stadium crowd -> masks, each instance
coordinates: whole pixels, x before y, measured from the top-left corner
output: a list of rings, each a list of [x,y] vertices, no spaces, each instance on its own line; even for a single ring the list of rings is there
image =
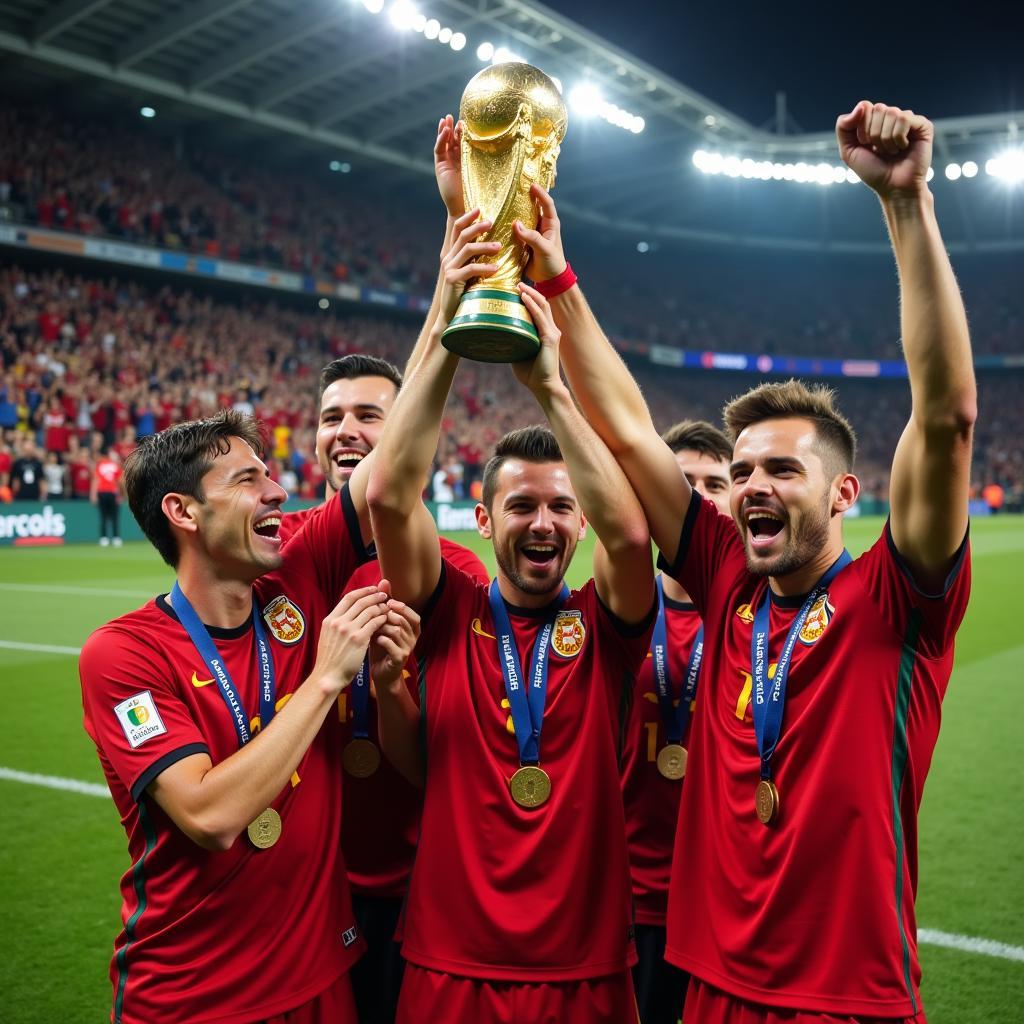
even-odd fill
[[[427,294],[433,288],[438,242],[427,210],[393,193],[376,202],[362,180],[357,191],[340,185],[350,178],[337,174],[264,169],[230,152],[173,146],[144,123],[121,125],[85,120],[39,106],[0,105],[0,207],[13,219],[43,227],[193,252],[375,287]],[[855,358],[900,359],[895,282],[887,260],[832,256],[824,262],[815,254],[788,254],[784,261],[762,253],[673,248],[670,260],[654,245],[641,257],[624,237],[610,243],[580,226],[570,226],[573,257],[609,335],[619,340],[676,345],[684,348]],[[978,355],[1019,351],[1023,326],[1016,302],[1016,280],[1000,256],[959,260],[958,268]]]
[[[319,368],[329,359],[352,352],[369,352],[403,366],[418,333],[415,321],[381,317],[311,314],[271,302],[234,303],[177,286],[154,287],[119,278],[101,278],[8,265],[0,269],[0,496],[89,498],[91,465],[113,448],[122,460],[140,437],[227,406],[258,415],[271,437],[271,471],[291,495],[310,500],[323,494],[323,480],[314,453],[316,421],[313,402]],[[446,417],[430,495],[438,500],[478,497],[485,456],[502,433],[537,418],[528,395],[509,386],[508,369],[502,366],[467,363],[460,369]],[[980,378],[982,413],[975,442],[976,491],[993,482],[1004,488],[1010,508],[1020,504],[1024,493],[1024,410],[1014,398],[1020,383],[1016,374]],[[869,496],[884,498],[888,464],[909,409],[904,381],[844,381],[838,384],[841,403],[860,434],[860,469]],[[718,421],[723,403],[752,383],[747,375],[666,370],[632,359],[630,368],[643,387],[657,424],[663,429],[685,414]],[[14,464],[26,461],[43,490],[18,488]]]

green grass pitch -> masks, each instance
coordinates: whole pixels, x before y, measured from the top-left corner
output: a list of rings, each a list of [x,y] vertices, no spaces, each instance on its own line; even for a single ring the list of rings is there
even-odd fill
[[[1024,574],[1024,520],[982,519],[973,524],[974,594],[957,646],[956,669],[945,704],[944,722],[923,803],[918,915],[920,927],[1024,947],[1024,812],[1019,783],[1024,644],[1020,587]],[[7,1024],[91,1024],[109,1019],[110,994],[106,971],[119,924],[118,879],[128,865],[125,839],[112,804],[104,799],[0,779],[0,906],[4,907],[0,942],[0,1020]],[[169,587],[172,577],[147,545],[133,544],[117,550],[83,547],[0,550],[0,641],[79,647],[92,629]],[[0,767],[97,783],[103,782],[94,749],[83,731],[75,657],[0,648],[3,728]],[[931,1024],[989,1024],[1022,1020],[1024,962],[924,944],[922,948],[925,1006]],[[852,520],[847,527],[849,547],[858,554],[879,534],[880,520]],[[589,573],[589,545],[583,545],[570,578],[574,583]],[[476,548],[490,565],[491,550],[474,536],[456,536]]]

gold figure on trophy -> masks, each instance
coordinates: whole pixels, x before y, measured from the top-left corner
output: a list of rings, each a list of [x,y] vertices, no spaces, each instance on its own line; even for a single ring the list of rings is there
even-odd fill
[[[549,190],[554,182],[556,162],[567,127],[567,109],[554,83],[539,69],[521,62],[493,65],[474,76],[465,88],[460,105],[462,182],[466,209],[480,208],[482,218],[492,221],[492,229],[478,240],[501,243],[501,250],[488,260],[499,267],[496,273],[467,287],[456,313],[441,341],[446,348],[463,356],[484,362],[514,362],[534,358],[539,348],[538,334],[519,294],[518,287],[527,258],[526,246],[512,233],[515,220],[533,228],[539,215],[529,189],[534,182]]]

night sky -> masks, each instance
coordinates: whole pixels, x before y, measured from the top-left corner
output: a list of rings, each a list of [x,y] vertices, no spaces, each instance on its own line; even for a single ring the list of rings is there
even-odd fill
[[[891,0],[884,4],[862,5],[828,3],[781,3],[721,0],[717,4],[642,0],[631,4],[589,0],[545,0],[546,6],[582,24],[759,127],[774,115],[775,90],[785,90],[789,112],[806,132],[831,129],[839,112],[849,110],[861,97],[907,107],[933,118],[985,113],[1024,108],[1024,6],[1017,1],[1001,3],[985,2],[929,5]]]

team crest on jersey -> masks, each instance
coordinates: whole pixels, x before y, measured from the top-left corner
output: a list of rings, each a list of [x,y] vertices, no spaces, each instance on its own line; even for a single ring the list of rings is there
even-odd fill
[[[280,595],[272,601],[264,608],[263,616],[269,628],[277,640],[284,644],[289,645],[297,643],[304,634],[305,627],[304,618],[298,607],[286,595]]]
[[[799,634],[799,640],[805,645],[812,645],[821,637],[835,613],[835,607],[829,604],[827,592],[819,598],[812,606],[803,625]]]
[[[565,658],[575,657],[581,650],[585,641],[586,631],[583,623],[582,612],[577,610],[559,612],[554,623],[552,635],[552,646],[557,654]]]
[[[749,624],[753,622],[754,618],[754,614],[750,604],[742,604],[737,607],[735,614],[745,623]]]

